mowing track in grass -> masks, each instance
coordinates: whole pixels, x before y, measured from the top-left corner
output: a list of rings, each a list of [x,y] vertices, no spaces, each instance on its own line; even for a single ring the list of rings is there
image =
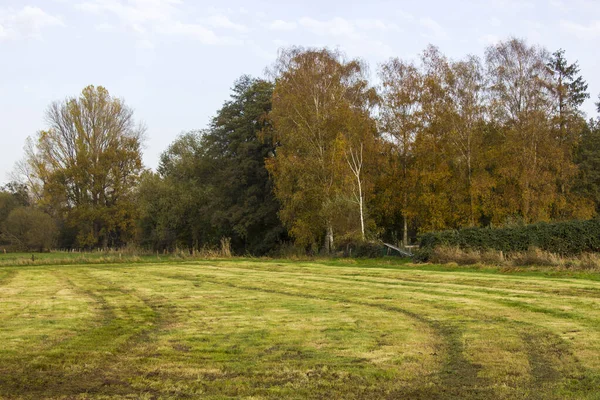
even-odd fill
[[[151,264],[41,266],[0,268],[0,398],[8,398],[274,398],[397,398],[598,399],[600,382],[600,281],[546,276],[539,274],[523,276],[415,267],[379,268],[373,263],[339,266],[323,263],[260,262],[237,260]]]

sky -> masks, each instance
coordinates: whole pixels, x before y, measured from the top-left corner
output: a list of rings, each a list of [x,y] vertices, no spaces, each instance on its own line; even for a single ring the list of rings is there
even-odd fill
[[[596,115],[594,104],[600,91],[600,0],[595,0],[379,1],[331,0],[279,1],[187,0],[0,0],[0,184],[8,182],[15,163],[22,158],[25,139],[46,127],[44,113],[50,102],[79,94],[89,84],[105,86],[113,96],[123,98],[135,112],[135,118],[147,127],[144,158],[146,167],[156,168],[160,154],[183,132],[205,128],[228,96],[234,81],[245,73],[259,78],[276,59],[278,49],[288,46],[327,47],[341,50],[350,58],[360,58],[367,63],[374,83],[376,79],[378,65],[392,57],[415,61],[428,44],[433,44],[453,60],[472,54],[483,57],[486,47],[513,36],[554,51],[563,47],[568,61],[578,61],[592,97],[583,107],[589,118]]]

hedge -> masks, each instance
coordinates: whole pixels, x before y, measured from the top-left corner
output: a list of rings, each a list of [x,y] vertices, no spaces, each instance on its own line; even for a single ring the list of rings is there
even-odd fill
[[[576,255],[585,252],[600,252],[600,218],[586,221],[572,221],[548,223],[538,223],[529,225],[500,228],[467,228],[459,230],[452,230],[426,233],[421,235],[420,248],[425,253],[439,245],[457,246],[463,249],[486,250],[491,249],[512,252],[526,251],[531,247],[536,247],[543,250],[563,255]]]

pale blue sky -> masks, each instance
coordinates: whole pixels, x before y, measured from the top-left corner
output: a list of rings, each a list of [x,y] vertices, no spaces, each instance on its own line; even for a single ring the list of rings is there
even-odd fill
[[[123,98],[135,111],[136,120],[144,122],[148,129],[144,159],[147,166],[155,169],[160,153],[183,131],[204,128],[228,96],[233,81],[244,73],[260,77],[275,58],[278,47],[290,45],[338,47],[350,57],[361,57],[369,64],[373,76],[379,63],[391,57],[414,58],[431,42],[453,59],[469,54],[483,55],[486,46],[511,35],[527,39],[529,43],[543,45],[551,51],[564,47],[568,61],[578,60],[592,96],[584,108],[589,117],[595,115],[593,103],[600,91],[600,0],[577,0],[403,1],[291,1],[93,0],[0,0],[0,183],[6,182],[15,162],[22,157],[25,139],[44,127],[44,111],[51,101],[78,94],[87,84],[104,85],[112,94]]]

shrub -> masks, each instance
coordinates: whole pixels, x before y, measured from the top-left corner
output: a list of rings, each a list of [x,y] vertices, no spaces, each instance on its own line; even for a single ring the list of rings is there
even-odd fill
[[[425,262],[429,261],[433,253],[434,249],[431,247],[421,247],[414,252],[413,261],[418,262]]]
[[[39,210],[29,207],[20,207],[13,210],[8,216],[4,224],[4,237],[16,247],[23,250],[35,250],[43,251],[51,248],[55,241],[57,236],[57,228],[55,222],[51,216]]]
[[[434,248],[429,257],[429,261],[436,263],[447,263],[454,262],[460,265],[466,265],[480,263],[482,260],[481,253],[476,250],[464,250],[454,246],[439,246]]]
[[[352,239],[347,239],[345,240],[341,240],[337,245],[337,252],[342,254],[347,257],[370,258],[375,258],[383,256],[385,252],[383,245],[381,243]]]
[[[489,250],[497,250],[506,253],[527,252],[534,247],[547,252],[558,254],[562,256],[576,255],[586,252],[600,252],[600,219],[584,221],[575,221],[548,223],[540,223],[528,225],[502,228],[469,228],[465,229],[426,233],[421,236],[420,245],[421,249],[433,249],[439,246],[449,246],[464,249],[484,251]]]

